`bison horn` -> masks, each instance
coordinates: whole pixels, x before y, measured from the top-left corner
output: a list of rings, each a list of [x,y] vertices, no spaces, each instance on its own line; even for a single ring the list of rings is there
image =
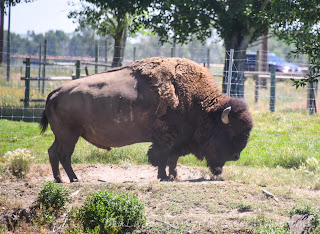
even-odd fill
[[[231,106],[228,107],[223,110],[222,116],[221,114],[221,119],[224,124],[228,124],[230,122],[229,120],[229,116],[228,118],[229,113],[231,110]]]

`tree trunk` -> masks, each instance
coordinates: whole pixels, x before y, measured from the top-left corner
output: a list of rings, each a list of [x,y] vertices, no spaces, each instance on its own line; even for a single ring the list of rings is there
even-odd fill
[[[122,65],[124,54],[126,44],[127,36],[127,22],[126,19],[122,26],[116,34],[114,38],[114,52],[112,64],[112,67],[118,67],[122,66]]]

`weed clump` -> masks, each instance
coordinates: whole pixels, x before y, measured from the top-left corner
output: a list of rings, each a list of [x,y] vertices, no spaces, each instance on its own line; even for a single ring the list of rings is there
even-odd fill
[[[144,204],[135,196],[128,193],[113,193],[106,191],[101,191],[94,193],[87,197],[85,203],[78,211],[76,216],[78,220],[80,220],[85,231],[90,232],[94,231],[96,233],[115,233],[133,230],[134,229],[144,224],[145,223]]]
[[[67,203],[71,201],[70,196],[70,191],[62,186],[61,184],[58,184],[52,181],[46,181],[42,190],[39,192],[38,197],[33,208],[35,212],[37,222],[42,225],[47,223],[48,224],[52,224],[56,219],[59,216],[60,212],[64,210]]]
[[[37,201],[36,202],[37,206],[42,208],[46,210],[52,209],[56,212],[64,208],[67,202],[70,202],[70,191],[65,188],[60,184],[56,183],[52,181],[46,181],[43,188],[38,195]]]
[[[33,156],[32,158],[30,151],[26,149],[20,149],[20,148],[13,151],[8,151],[4,156],[4,157],[8,163],[9,170],[10,170],[12,174],[18,178],[24,178],[27,173],[29,172],[31,163],[34,158]]]
[[[318,160],[316,158],[312,157],[310,158],[308,158],[305,163],[303,163],[300,167],[300,169],[306,170],[312,172],[317,173],[315,172],[320,172],[320,164]]]

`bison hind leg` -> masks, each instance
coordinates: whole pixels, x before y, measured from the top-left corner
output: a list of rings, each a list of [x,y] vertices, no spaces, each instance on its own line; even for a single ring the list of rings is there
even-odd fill
[[[51,146],[48,151],[49,157],[49,159],[51,166],[54,178],[57,183],[62,183],[63,181],[61,177],[61,176],[59,168],[59,145],[57,141],[55,140],[53,144]]]
[[[74,150],[75,145],[78,139],[78,137],[72,136],[66,134],[63,136],[67,138],[58,139],[56,135],[56,137],[55,141],[49,149],[48,154],[49,152],[49,157],[54,177],[56,182],[60,183],[63,181],[62,180],[59,169],[59,162],[61,163],[69,178],[70,182],[77,182],[78,180],[77,176],[75,174],[71,165],[71,156]]]

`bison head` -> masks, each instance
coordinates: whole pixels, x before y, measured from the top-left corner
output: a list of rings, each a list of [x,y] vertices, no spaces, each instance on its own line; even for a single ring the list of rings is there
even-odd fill
[[[206,132],[208,134],[206,137],[204,150],[203,154],[211,171],[214,175],[218,175],[222,173],[222,168],[227,161],[234,161],[239,159],[241,151],[246,147],[252,127],[253,127],[252,118],[244,101],[240,99],[231,98],[227,98],[227,100],[209,113],[207,117],[208,125]]]

